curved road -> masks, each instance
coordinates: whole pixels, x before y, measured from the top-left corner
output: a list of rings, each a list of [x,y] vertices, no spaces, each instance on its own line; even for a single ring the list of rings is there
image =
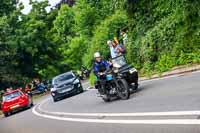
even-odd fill
[[[106,104],[97,94],[96,90],[87,91],[79,95],[68,98],[55,103],[52,100],[50,96],[44,97],[38,101],[34,108],[17,113],[7,118],[1,117],[0,120],[0,133],[124,133],[122,132],[129,133],[162,133],[200,133],[200,72],[196,72],[194,73],[189,73],[172,77],[141,82],[138,92],[132,94],[129,100],[115,100]],[[87,83],[84,87],[88,87]]]

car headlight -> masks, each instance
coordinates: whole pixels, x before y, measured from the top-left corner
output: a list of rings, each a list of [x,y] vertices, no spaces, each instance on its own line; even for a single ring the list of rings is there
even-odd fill
[[[53,87],[52,89],[51,87],[51,92],[54,91],[58,90],[57,89]]]
[[[52,92],[52,94],[51,92],[52,96],[55,96],[55,93]]]
[[[74,84],[76,84],[80,82],[79,79],[76,79],[74,82]]]

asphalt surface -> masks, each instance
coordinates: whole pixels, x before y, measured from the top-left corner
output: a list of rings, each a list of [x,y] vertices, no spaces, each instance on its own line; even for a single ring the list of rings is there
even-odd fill
[[[200,71],[195,73],[190,73],[174,77],[156,80],[141,82],[138,92],[132,94],[129,100],[113,100],[112,102],[106,103],[99,97],[97,97],[97,91],[95,90],[87,91],[81,94],[64,99],[55,103],[53,101],[50,96],[44,97],[38,101],[34,108],[17,113],[7,118],[1,117],[0,120],[0,133],[62,133],[134,133],[200,133],[200,124],[195,123],[196,121],[200,120],[200,113],[194,113],[194,111],[200,111]],[[170,112],[175,113],[172,115],[165,115],[161,112]],[[189,111],[190,115],[179,115],[185,111]],[[183,123],[181,122],[188,119],[193,121],[188,123]],[[156,115],[149,116],[148,113],[152,113],[153,111]],[[88,84],[84,84],[84,88],[88,88]],[[142,113],[138,117],[136,113]],[[130,121],[136,123],[125,123]],[[110,116],[114,113],[117,116]],[[162,124],[163,119],[166,123]],[[123,116],[123,114],[127,114],[127,116]],[[164,120],[168,120],[171,122],[167,122]],[[141,123],[136,120],[141,120]],[[191,123],[195,120],[194,124]],[[147,116],[144,116],[146,112]],[[176,123],[178,120],[180,123]]]

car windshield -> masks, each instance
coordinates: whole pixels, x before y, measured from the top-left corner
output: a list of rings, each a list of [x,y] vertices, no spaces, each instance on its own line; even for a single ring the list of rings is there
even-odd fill
[[[22,94],[18,91],[11,93],[3,96],[3,101],[6,101],[12,99],[21,95]]]
[[[126,65],[126,61],[124,57],[125,56],[118,56],[120,57],[113,58],[112,61],[114,67],[118,67],[118,68],[123,66]]]
[[[70,74],[66,74],[59,76],[54,80],[54,84],[57,84],[61,82],[69,80],[74,78],[74,76],[71,72]]]

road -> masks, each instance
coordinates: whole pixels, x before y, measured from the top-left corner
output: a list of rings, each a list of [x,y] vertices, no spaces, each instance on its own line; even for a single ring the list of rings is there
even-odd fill
[[[55,103],[52,100],[50,96],[44,97],[38,101],[34,108],[17,113],[7,118],[1,117],[0,120],[0,133],[162,133],[200,133],[200,72],[194,72],[167,78],[140,82],[140,86],[138,92],[132,94],[129,100],[115,100],[106,104],[100,97],[97,97],[96,90],[87,91],[79,95],[68,98]],[[84,85],[88,88],[88,83]]]

